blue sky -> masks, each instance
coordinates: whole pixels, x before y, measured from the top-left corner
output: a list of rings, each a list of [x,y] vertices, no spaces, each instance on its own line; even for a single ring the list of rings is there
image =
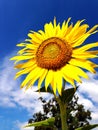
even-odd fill
[[[15,70],[13,70],[13,63],[8,59],[14,55],[17,49],[16,44],[21,42],[25,40],[27,37],[27,33],[31,30],[38,31],[36,30],[43,29],[43,25],[48,22],[53,21],[54,16],[56,17],[58,22],[64,22],[62,21],[69,18],[67,17],[72,17],[72,22],[76,22],[77,20],[86,19],[85,23],[88,23],[91,27],[98,23],[98,14],[97,16],[98,8],[98,0],[9,0],[0,0],[0,53],[1,51],[0,60],[1,60],[0,64],[0,130],[17,130],[17,129],[21,130],[23,129],[19,127],[23,124],[31,117],[33,112],[40,110],[41,105],[37,100],[38,94],[32,92],[33,90],[25,93],[24,91],[19,88],[20,83],[20,79],[19,79],[15,81],[13,78],[15,74]],[[86,107],[89,108],[89,107],[94,110],[93,116],[94,116],[95,121],[98,121],[98,113],[97,108],[98,104],[98,100],[96,97],[98,94],[97,83],[98,85],[97,77],[98,79],[98,74],[95,75],[97,76],[93,76],[89,74],[91,78],[90,82],[84,80],[84,84],[82,84],[78,94],[80,97],[81,101],[83,101]],[[90,37],[87,41],[90,42],[98,41],[98,34],[96,34]],[[84,88],[83,85],[89,86],[91,83],[94,87]],[[85,98],[84,94],[87,94],[88,99]],[[42,95],[45,97],[49,97],[49,95]],[[93,100],[88,100],[91,99]]]

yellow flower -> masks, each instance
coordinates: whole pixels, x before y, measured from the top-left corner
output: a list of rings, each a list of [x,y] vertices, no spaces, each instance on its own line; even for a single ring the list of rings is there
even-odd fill
[[[98,25],[96,25],[89,30],[87,30],[89,26],[87,25],[89,24],[80,24],[85,20],[77,21],[75,25],[73,27],[73,23],[69,24],[71,18],[70,18],[66,21],[64,21],[62,25],[56,23],[56,18],[52,24],[51,22],[44,25],[44,31],[40,30],[37,32],[32,31],[27,35],[31,38],[28,39],[23,43],[16,45],[23,48],[19,52],[18,50],[18,55],[10,59],[12,60],[16,60],[15,64],[16,63],[20,61],[24,61],[26,62],[19,63],[14,67],[22,70],[16,73],[16,78],[22,75],[27,74],[26,78],[22,81],[21,88],[26,87],[26,89],[30,88],[35,82],[37,79],[38,81],[38,88],[39,90],[41,86],[44,81],[45,85],[46,91],[49,86],[51,86],[55,94],[57,90],[60,95],[62,88],[63,80],[71,84],[75,87],[75,85],[74,81],[79,82],[81,82],[81,77],[89,79],[88,78],[88,76],[84,70],[84,69],[89,71],[93,73],[95,73],[95,69],[97,65],[89,60],[89,59],[98,57],[98,50],[96,50],[92,51],[91,48],[96,47],[98,47],[98,42],[91,43],[87,44],[84,44],[84,41],[91,35],[97,32],[98,32],[98,30],[96,30],[98,26]]]

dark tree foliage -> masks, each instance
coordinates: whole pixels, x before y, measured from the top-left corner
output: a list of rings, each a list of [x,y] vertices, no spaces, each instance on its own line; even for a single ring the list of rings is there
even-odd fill
[[[78,104],[78,97],[76,96],[74,96],[72,100],[72,102],[71,100],[67,106],[67,121],[69,129],[70,130],[74,130],[74,129],[82,126],[87,125],[89,124],[89,120],[93,119],[91,117],[91,112],[89,110],[85,110],[84,106],[82,104]],[[30,123],[40,121],[47,119],[51,116],[51,117],[55,117],[55,126],[60,130],[61,128],[60,112],[59,106],[56,100],[54,99],[56,98],[53,98],[47,102],[41,97],[40,96],[39,101],[40,99],[43,105],[43,113],[39,112],[34,114],[32,119],[29,119],[28,123]],[[53,128],[47,127],[46,128],[42,126],[40,127],[35,127],[35,130],[53,130]]]

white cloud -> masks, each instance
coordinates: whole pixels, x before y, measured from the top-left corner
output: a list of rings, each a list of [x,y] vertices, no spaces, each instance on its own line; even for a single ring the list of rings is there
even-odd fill
[[[85,107],[86,108],[90,110],[91,112],[92,119],[92,123],[98,123],[98,83],[97,76],[98,78],[98,73],[94,75],[90,73],[88,73],[88,74],[90,78],[90,80],[83,80],[83,82],[84,83],[80,84],[79,89],[77,93],[79,97],[79,103],[82,103]]]

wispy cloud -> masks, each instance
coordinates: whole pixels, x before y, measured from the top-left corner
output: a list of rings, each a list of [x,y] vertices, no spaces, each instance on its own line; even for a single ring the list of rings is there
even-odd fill
[[[28,122],[25,122],[23,123],[18,120],[13,123],[18,127],[19,130],[34,130],[34,127],[24,128],[25,124],[26,126]]]
[[[13,78],[15,74],[15,70],[13,68],[12,64],[9,60],[9,57],[11,56],[8,56],[4,58],[3,61],[3,62],[0,67],[0,94],[2,98],[0,98],[0,106],[2,106],[7,107],[5,106],[10,107],[15,107],[15,102],[14,104],[13,98],[12,96],[14,91],[18,89],[17,88],[19,84],[19,82],[14,81]]]

